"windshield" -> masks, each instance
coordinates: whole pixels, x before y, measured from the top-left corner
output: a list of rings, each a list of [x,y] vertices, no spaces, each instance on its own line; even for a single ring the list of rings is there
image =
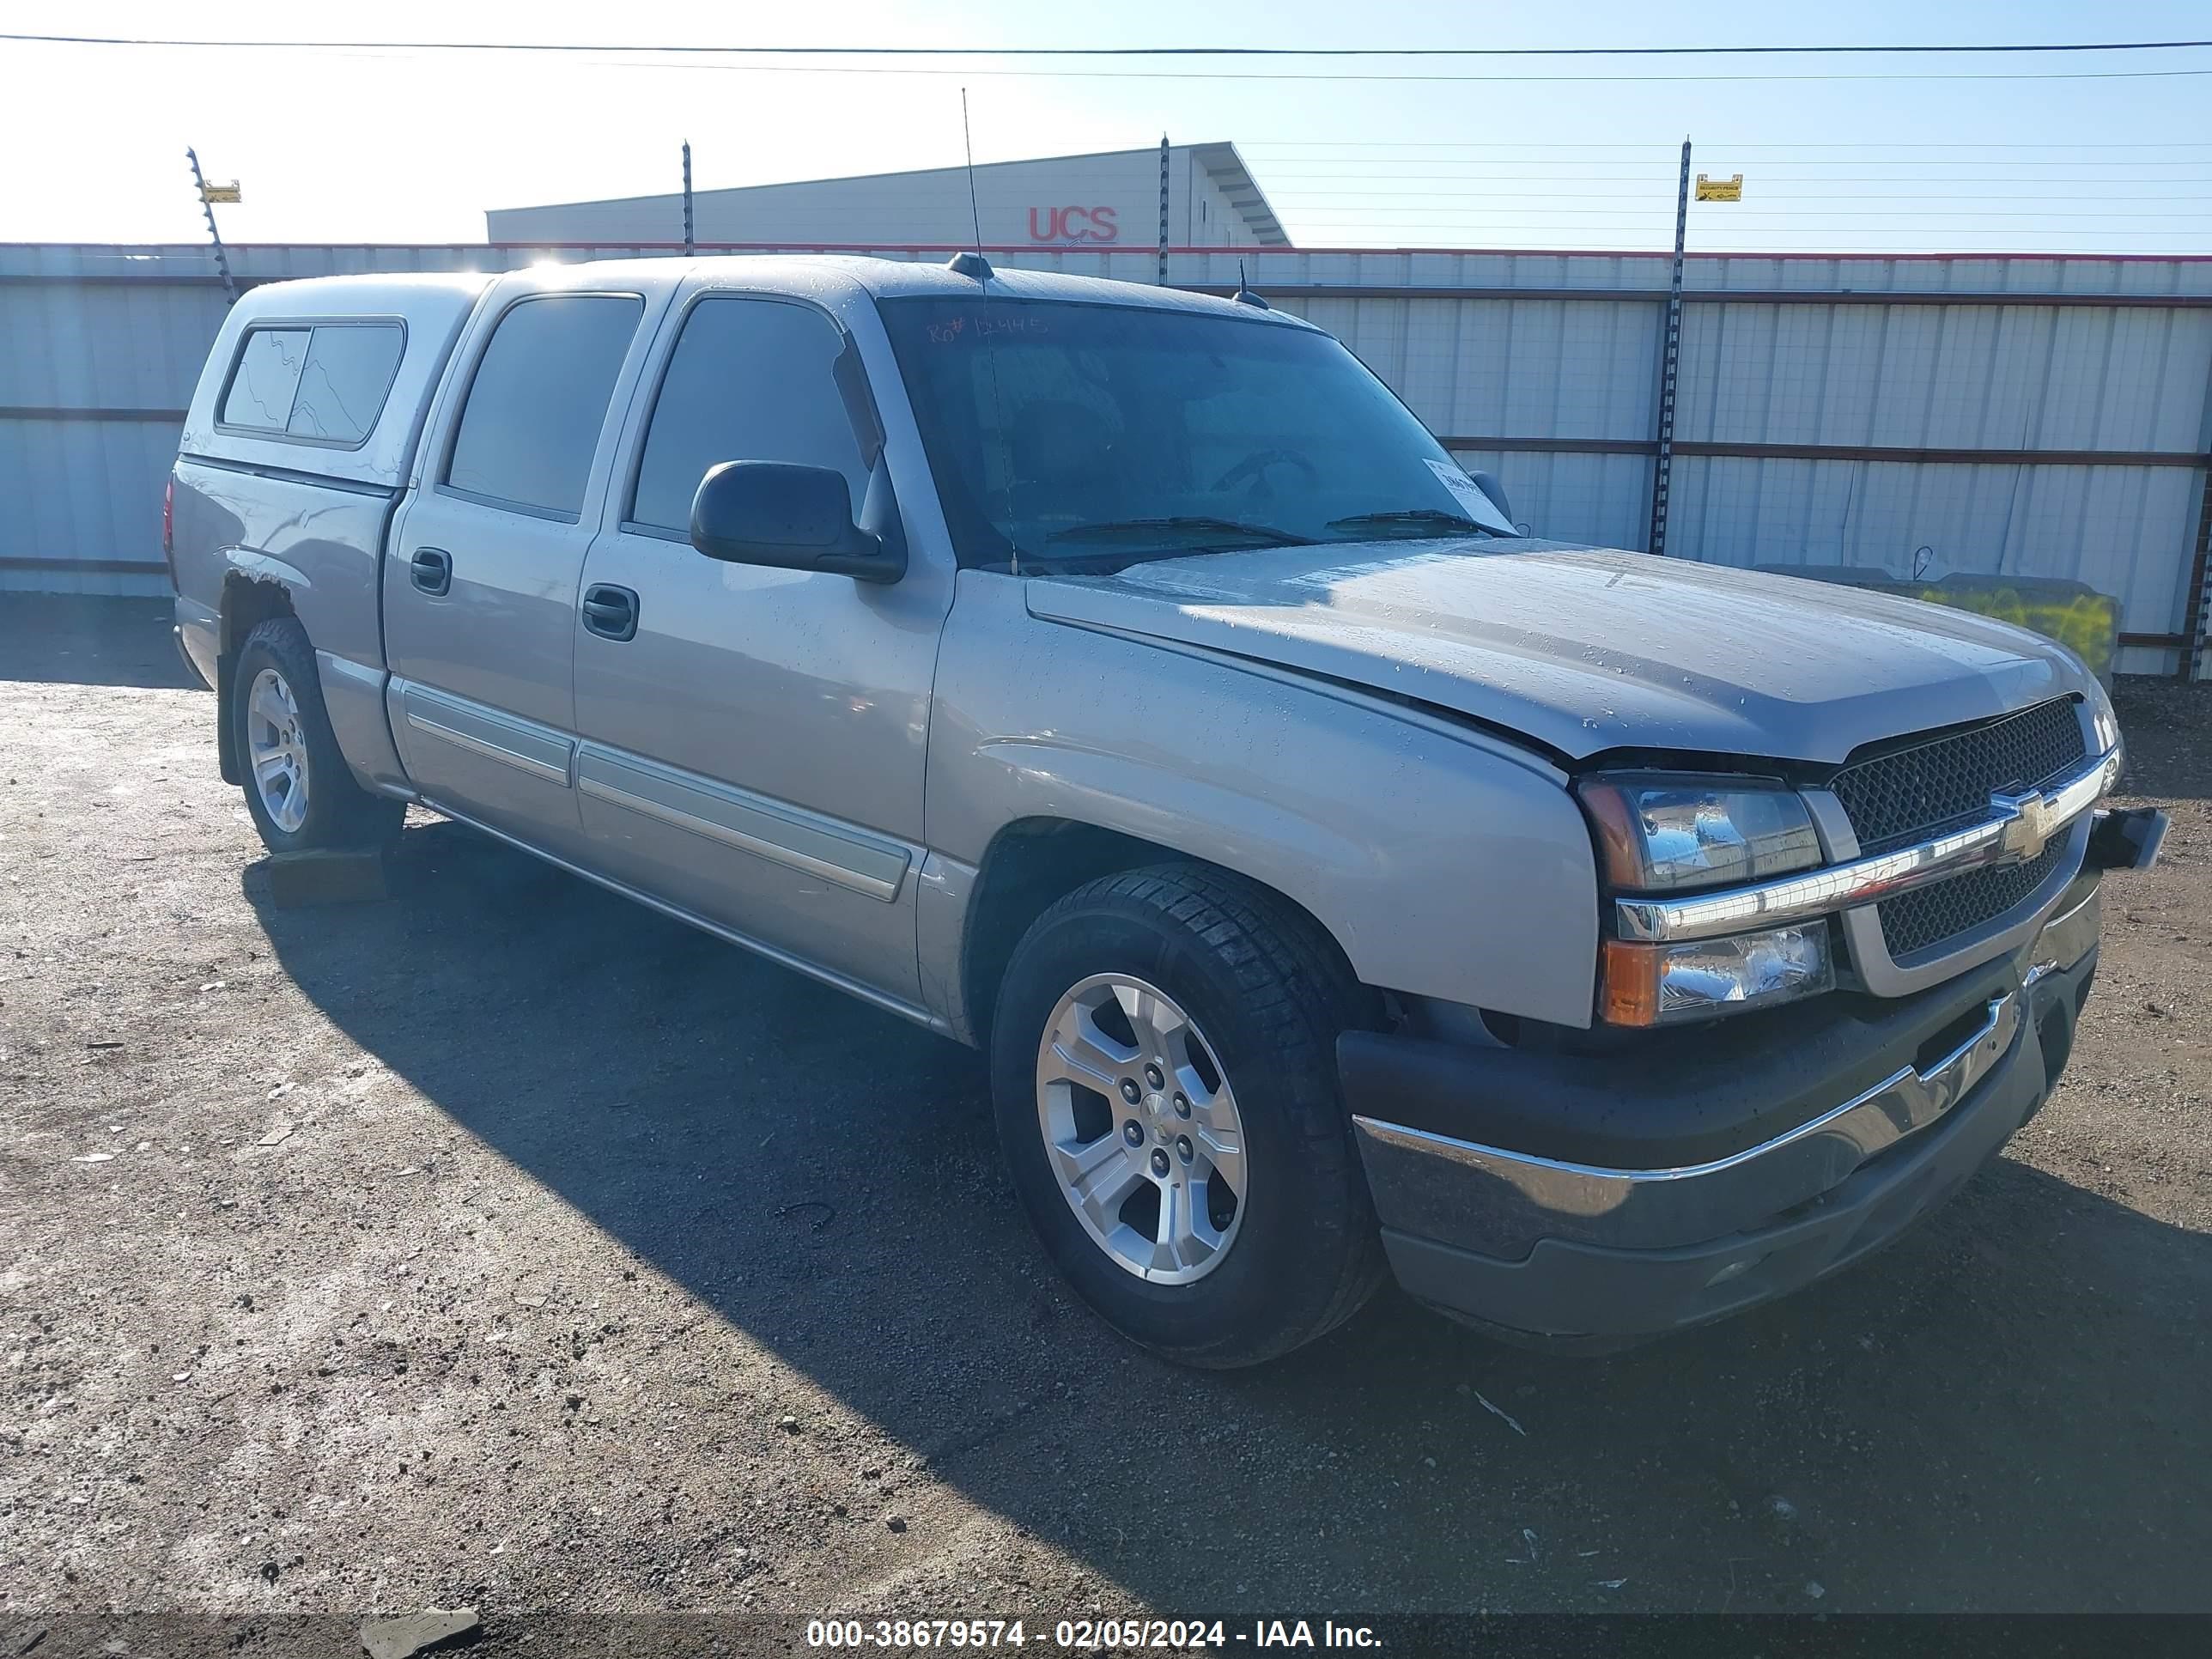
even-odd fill
[[[1516,533],[1504,518],[1398,399],[1333,337],[1299,326],[1167,309],[984,297],[890,299],[881,305],[963,564],[1094,568],[1149,558],[1276,544]]]

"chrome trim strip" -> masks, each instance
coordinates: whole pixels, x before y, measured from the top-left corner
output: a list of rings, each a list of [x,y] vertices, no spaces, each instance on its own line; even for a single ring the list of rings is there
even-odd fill
[[[440,799],[424,796],[422,803],[447,817],[580,878],[763,957],[941,1035],[952,1036],[951,1027],[941,1017],[834,970],[821,967],[793,954],[725,927],[551,853],[456,809]]]
[[[449,726],[440,725],[410,709],[407,717],[410,726],[452,744],[485,757],[505,763],[566,787],[569,782],[565,772]]]
[[[2014,952],[2038,936],[2079,872],[2090,826],[2086,814],[2066,830],[2068,854],[2058,860],[2048,879],[2012,908],[1954,936],[1935,942],[1903,963],[1890,955],[1876,905],[1868,904],[1844,912],[1836,919],[1865,990],[1885,999],[1916,994],[1980,964]]]
[[[578,760],[578,788],[584,794],[885,902],[896,901],[913,859],[907,847],[896,842],[860,838],[841,825],[799,812],[781,804],[586,744]]]
[[[1616,935],[1624,939],[1658,942],[1703,939],[1825,915],[1922,887],[1985,865],[2024,861],[2029,837],[2036,852],[2089,809],[2117,781],[2121,753],[2117,746],[2092,760],[2083,770],[2051,790],[1992,798],[1993,817],[1952,834],[1888,853],[1749,886],[1671,899],[1622,897],[1615,900]]]
[[[2018,1039],[2023,1018],[2021,996],[2009,991],[1989,1001],[1981,1026],[1925,1073],[1908,1066],[1826,1113],[1765,1142],[1706,1164],[1653,1170],[1623,1170],[1540,1158],[1355,1115],[1363,1155],[1387,1225],[1495,1253],[1526,1249],[1540,1237],[1577,1239],[1627,1248],[1663,1248],[1702,1241],[1751,1217],[1771,1217],[1829,1192],[1874,1155],[1940,1121],[1984,1079]]]
[[[571,786],[569,764],[574,747],[564,738],[475,707],[465,707],[409,684],[401,689],[401,703],[408,726],[465,750],[506,764],[566,788]]]

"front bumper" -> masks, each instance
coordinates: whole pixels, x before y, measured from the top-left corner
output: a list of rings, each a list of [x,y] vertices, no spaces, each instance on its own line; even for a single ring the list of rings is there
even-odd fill
[[[1927,993],[1805,1029],[1776,1021],[1769,1041],[1750,1040],[1702,1064],[1653,1066],[1648,1056],[1613,1061],[1348,1033],[1340,1042],[1340,1067],[1390,1263],[1414,1297],[1503,1332],[1563,1346],[1613,1347],[1725,1316],[1808,1284],[1886,1243],[1961,1186],[2038,1109],[2064,1066],[2096,967],[2099,871],[2081,875],[2027,948]],[[2156,845],[2148,818],[2112,830],[2109,847]]]

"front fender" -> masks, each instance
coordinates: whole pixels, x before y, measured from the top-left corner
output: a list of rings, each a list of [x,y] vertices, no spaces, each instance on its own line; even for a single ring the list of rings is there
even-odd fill
[[[1588,833],[1559,775],[1539,757],[1444,720],[1263,667],[1029,617],[1013,579],[965,571],[940,655],[929,766],[927,839],[936,851],[977,865],[1000,828],[1019,820],[1058,817],[1139,837],[1259,880],[1304,907],[1329,930],[1361,979],[1371,985],[1580,1027],[1590,1020],[1598,927],[1595,872]]]

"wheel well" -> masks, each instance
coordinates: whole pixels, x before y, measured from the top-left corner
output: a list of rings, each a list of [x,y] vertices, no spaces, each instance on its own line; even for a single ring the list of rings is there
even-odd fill
[[[1181,863],[1221,868],[1174,848],[1130,835],[1072,820],[1042,817],[1019,820],[1001,828],[985,853],[969,910],[963,958],[963,1005],[968,1029],[978,1045],[988,1047],[999,988],[1017,945],[1041,914],[1065,895],[1097,878],[1152,865]],[[1294,901],[1271,887],[1268,891],[1311,921],[1322,939],[1334,942],[1327,929]]]
[[[272,617],[297,617],[289,591],[281,584],[233,572],[226,576],[222,592],[217,672],[218,758],[220,773],[226,783],[239,784],[244,776],[235,749],[228,712],[237,655],[252,629]]]

